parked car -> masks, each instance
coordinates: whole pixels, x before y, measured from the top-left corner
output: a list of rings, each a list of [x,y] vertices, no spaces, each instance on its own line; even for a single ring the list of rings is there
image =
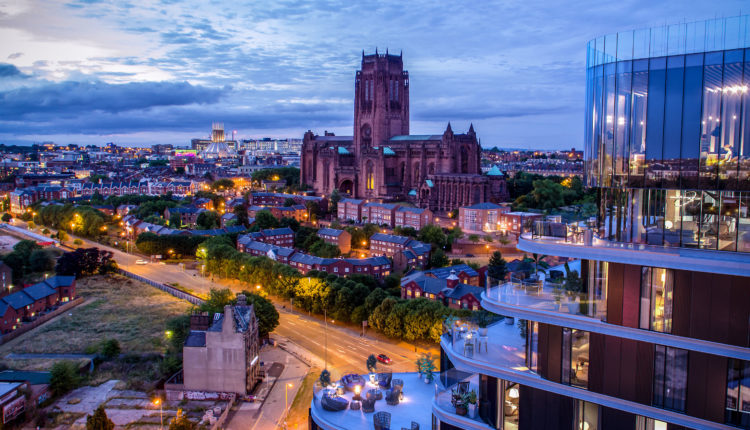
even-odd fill
[[[392,361],[387,355],[383,354],[379,354],[377,357],[377,360],[382,363],[386,364],[390,364]]]
[[[144,265],[148,264],[148,261],[141,259],[137,259],[139,260],[136,260],[135,264],[140,265]]]

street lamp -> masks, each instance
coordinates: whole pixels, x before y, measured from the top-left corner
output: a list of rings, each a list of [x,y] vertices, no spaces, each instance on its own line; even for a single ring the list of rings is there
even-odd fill
[[[291,383],[287,383],[285,386],[285,425],[286,423],[286,419],[288,415],[288,390],[289,388],[293,388],[293,384]]]
[[[327,309],[324,309],[325,332],[325,362],[324,369],[327,369]]]
[[[153,402],[153,403],[155,406],[159,406],[160,410],[160,429],[164,428],[163,427],[163,408],[162,403],[160,398],[155,398]]]

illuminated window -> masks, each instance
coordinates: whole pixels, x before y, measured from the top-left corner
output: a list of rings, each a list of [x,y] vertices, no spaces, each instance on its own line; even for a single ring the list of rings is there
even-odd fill
[[[642,267],[641,295],[640,316],[640,328],[667,333],[671,333],[672,319],[673,287],[673,273],[670,269]]]
[[[726,408],[726,423],[746,428],[750,427],[750,361],[746,361],[734,359],[729,359],[727,381]]]

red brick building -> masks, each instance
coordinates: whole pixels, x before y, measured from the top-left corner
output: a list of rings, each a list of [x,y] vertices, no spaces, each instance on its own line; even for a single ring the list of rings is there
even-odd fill
[[[361,220],[363,209],[364,204],[365,204],[364,200],[354,199],[342,199],[338,204],[338,219],[345,221],[353,221],[359,223]]]
[[[16,329],[22,322],[32,320],[42,313],[62,303],[67,302],[75,298],[75,276],[54,276],[44,281],[14,292],[0,299],[0,332],[4,334]]]
[[[438,301],[451,308],[456,309],[462,309],[479,310],[481,293],[485,290],[477,286],[462,283],[457,275],[455,270],[451,270],[449,276],[445,278],[438,278],[425,274],[425,272],[418,272],[403,278],[401,282],[401,297],[405,299],[422,298]]]
[[[320,228],[317,234],[325,243],[336,245],[343,255],[351,251],[351,234],[344,230],[328,228]]]
[[[396,211],[399,207],[398,205],[385,203],[370,202],[363,205],[362,214],[362,222],[371,223],[380,226],[387,226],[391,228],[394,226],[395,216]]]
[[[253,240],[262,242],[282,247],[293,247],[294,243],[294,231],[288,227],[283,228],[273,229],[267,229],[256,232],[249,233],[245,235]]]
[[[419,230],[431,222],[433,216],[433,212],[426,208],[417,208],[401,206],[395,211],[395,216],[393,226],[402,228],[409,227]]]
[[[356,74],[355,83],[353,136],[336,136],[326,132],[322,137],[309,131],[304,135],[301,156],[301,183],[310,185],[317,193],[328,195],[335,189],[358,199],[372,199],[407,200],[419,206],[441,211],[453,210],[459,206],[507,198],[498,190],[504,190],[504,179],[500,176],[483,175],[480,168],[481,148],[472,125],[465,134],[455,134],[450,125],[441,134],[427,135],[409,135],[409,73],[404,70],[402,55],[378,54],[373,55],[362,55],[361,68]]]
[[[501,219],[501,215],[510,211],[510,207],[498,205],[494,203],[486,202],[459,208],[459,226],[463,231],[470,232],[492,232],[500,230],[502,225]]]

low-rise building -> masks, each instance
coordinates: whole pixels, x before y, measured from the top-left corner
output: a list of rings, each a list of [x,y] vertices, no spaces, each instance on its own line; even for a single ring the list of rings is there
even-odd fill
[[[501,215],[510,211],[509,207],[488,202],[484,202],[465,207],[459,207],[459,226],[463,231],[470,232],[492,232],[500,230],[502,225]]]
[[[175,214],[179,215],[181,221],[181,225],[188,226],[194,226],[200,213],[205,212],[206,209],[190,206],[192,207],[179,207],[165,208],[164,213],[164,218],[167,220],[171,220],[171,217]]]
[[[247,253],[256,256],[265,256],[284,264],[289,264],[289,259],[296,251],[292,248],[279,246],[254,240],[251,236],[245,235],[238,238],[237,249],[241,252]]]
[[[426,208],[419,208],[400,206],[395,212],[395,216],[393,226],[403,228],[410,227],[419,230],[430,223],[433,215],[432,211]]]
[[[381,255],[393,258],[393,262],[394,270],[398,271],[409,268],[423,269],[429,261],[431,246],[411,238],[404,236],[400,236],[381,233],[376,233],[370,237],[370,251],[371,255],[377,256]]]
[[[2,408],[2,423],[4,424],[9,423],[21,415],[26,409],[26,397],[23,392],[27,389],[27,384],[16,382],[0,382],[0,408]]]
[[[351,234],[344,230],[328,228],[320,228],[317,234],[325,243],[336,245],[340,250],[343,255],[351,251]]]
[[[296,220],[300,222],[304,222],[308,220],[309,215],[307,209],[304,205],[298,204],[290,206],[274,206],[269,209],[273,216],[278,219],[285,218],[291,218]]]
[[[366,222],[378,225],[379,226],[387,226],[392,228],[394,225],[396,211],[400,206],[395,204],[371,202],[363,205],[361,217],[362,222]]]
[[[75,298],[75,276],[53,276],[41,282],[11,293],[0,299],[0,331],[3,335],[17,329],[24,322],[36,318],[40,313],[45,312],[59,305]]]
[[[217,313],[209,322],[208,315],[194,315],[191,319],[191,329],[185,341],[183,349],[183,386],[185,391],[224,393],[232,393],[245,396],[250,393],[260,380],[259,340],[258,325],[253,306],[247,304],[245,296],[239,293],[236,306],[226,305],[223,313]]]
[[[338,204],[338,218],[343,221],[352,221],[356,223],[360,222],[362,215],[364,203],[364,200],[346,198],[348,199],[342,199]]]
[[[423,272],[419,272],[403,278],[401,282],[401,297],[405,299],[423,298],[438,301],[451,308],[456,309],[480,310],[481,294],[485,288],[462,283],[457,275],[455,270],[451,270],[448,277],[444,278],[438,278],[428,275]]]
[[[275,245],[282,247],[292,247],[294,244],[294,231],[287,227],[282,228],[272,229],[267,229],[256,232],[252,232],[245,235],[253,240]]]
[[[500,215],[500,230],[506,232],[510,232],[518,234],[525,232],[530,231],[535,221],[539,221],[544,219],[544,215],[537,213],[516,211],[514,212],[508,212]]]

